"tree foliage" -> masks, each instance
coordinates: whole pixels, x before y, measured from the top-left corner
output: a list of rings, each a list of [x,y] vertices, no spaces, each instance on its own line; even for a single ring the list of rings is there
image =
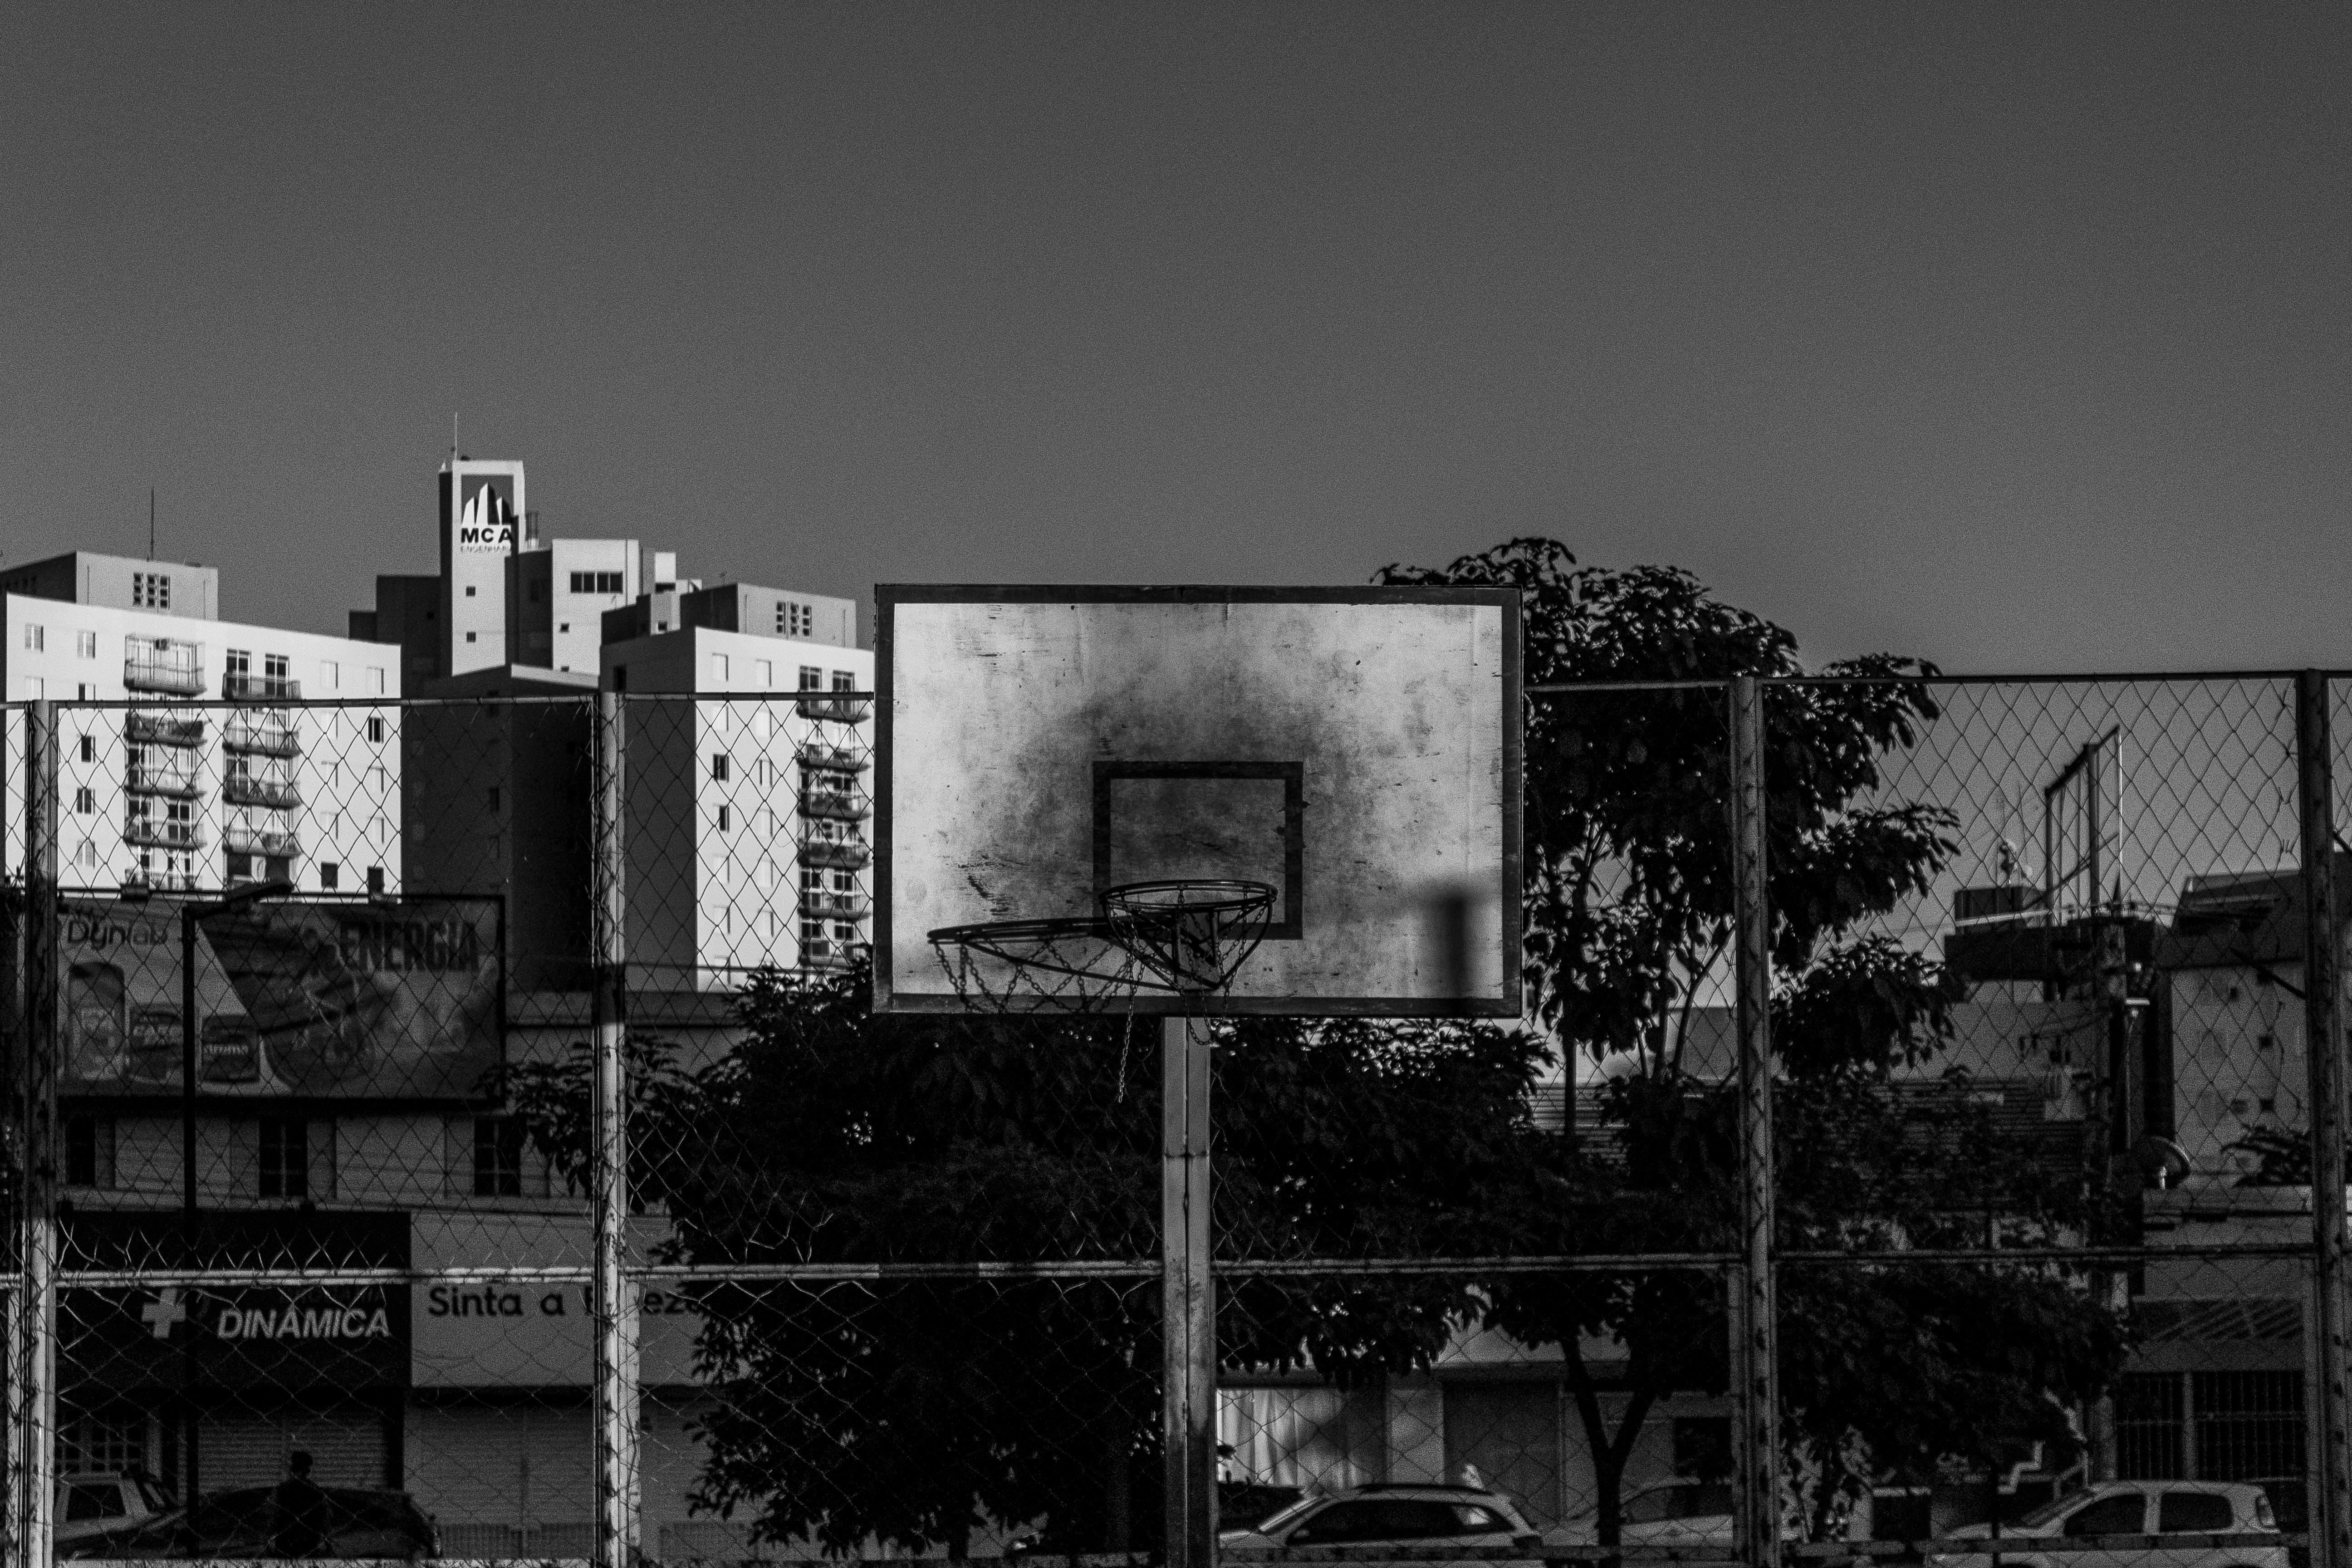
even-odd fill
[[[1687,688],[1547,693],[1529,700],[1526,733],[1527,981],[1542,1021],[1580,1058],[1612,1068],[1601,1103],[1619,1163],[1585,1163],[1537,1212],[1500,1221],[1512,1243],[1602,1253],[1727,1249],[1736,1246],[1738,1148],[1734,1090],[1696,1076],[1684,1050],[1691,1011],[1721,986],[1733,925],[1727,678],[1770,677],[1763,715],[1780,1243],[1796,1248],[1947,1245],[1984,1213],[2046,1240],[2079,1220],[2085,1194],[1997,1156],[1988,1119],[1960,1103],[1917,1105],[1895,1089],[1895,1074],[1931,1065],[1949,1035],[1952,995],[1937,962],[1869,931],[1872,920],[1926,892],[1954,846],[1948,811],[1886,797],[1884,757],[1913,745],[1937,713],[1925,663],[1889,655],[1837,662],[1809,679],[1789,632],[1712,596],[1688,574],[1669,568],[1585,569],[1556,541],[1523,538],[1433,571],[1391,567],[1384,582],[1516,584],[1522,591],[1528,684],[1693,681]],[[1810,1523],[1822,1531],[1882,1467],[1925,1468],[1944,1456],[1980,1458],[2000,1440],[2047,1434],[2063,1401],[2114,1374],[2123,1346],[2116,1322],[2071,1282],[2037,1276],[1894,1265],[1783,1269],[1780,1286],[1785,1444],[1811,1484]],[[1724,1387],[1726,1331],[1721,1289],[1695,1272],[1507,1277],[1492,1283],[1487,1321],[1527,1342],[1559,1345],[1600,1483],[1599,1539],[1614,1543],[1623,1469],[1648,1414],[1668,1393]],[[1622,1348],[1625,1402],[1612,1426],[1584,1347],[1595,1336]]]

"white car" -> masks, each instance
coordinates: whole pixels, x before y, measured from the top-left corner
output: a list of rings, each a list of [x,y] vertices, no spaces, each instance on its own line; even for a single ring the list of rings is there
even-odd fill
[[[1729,1483],[1680,1479],[1644,1486],[1624,1496],[1621,1503],[1619,1544],[1628,1546],[1703,1546],[1729,1548],[1734,1535],[1732,1488]],[[1545,1535],[1548,1545],[1589,1546],[1598,1543],[1597,1508],[1588,1507]],[[1793,1526],[1783,1523],[1782,1539],[1800,1539]]]
[[[145,1477],[116,1472],[69,1473],[57,1482],[53,1540],[61,1543],[141,1523],[176,1506],[173,1499]]]
[[[1487,1489],[1437,1484],[1379,1484],[1301,1500],[1264,1519],[1252,1529],[1221,1531],[1218,1547],[1224,1552],[1304,1547],[1411,1548],[1420,1552],[1433,1547],[1503,1548],[1536,1546],[1540,1538],[1508,1499]]]
[[[1998,1534],[2000,1568],[2289,1568],[2289,1549],[2283,1543],[2260,1542],[2235,1546],[2169,1545],[2148,1550],[2135,1547],[2038,1555],[2030,1549],[2034,1539],[2195,1534],[2277,1535],[2275,1515],[2262,1488],[2243,1483],[2150,1480],[2105,1482],[2063,1496],[2017,1521],[2001,1523]],[[1932,1568],[1990,1568],[1991,1553],[1941,1552],[1928,1559]],[[1981,1523],[1953,1530],[1946,1539],[1991,1542],[1996,1539],[1992,1524]]]

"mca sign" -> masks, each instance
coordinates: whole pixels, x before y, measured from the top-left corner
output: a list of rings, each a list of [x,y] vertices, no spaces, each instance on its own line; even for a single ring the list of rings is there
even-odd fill
[[[514,477],[509,474],[460,471],[457,478],[457,500],[455,521],[455,547],[459,552],[511,553],[516,547],[517,503]]]

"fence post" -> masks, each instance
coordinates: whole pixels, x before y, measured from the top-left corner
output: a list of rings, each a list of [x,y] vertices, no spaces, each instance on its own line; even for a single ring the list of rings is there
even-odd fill
[[[1213,1285],[1210,1265],[1210,1037],[1206,1018],[1168,1016],[1162,1023],[1163,1141],[1161,1232],[1165,1562],[1167,1568],[1213,1568],[1215,1558],[1215,1423],[1217,1401]]]
[[[2296,680],[2296,732],[2305,950],[2304,997],[2313,1166],[2313,1334],[2305,1363],[2316,1370],[2320,1450],[2311,1457],[2310,1548],[2313,1568],[2352,1568],[2352,1392],[2347,1389],[2345,1279],[2346,1225],[2345,1063],[2338,994],[2340,982],[2334,880],[2335,847],[2329,682],[2322,671],[2305,669]]]
[[[626,977],[624,816],[625,809],[624,709],[618,693],[599,692],[594,715],[591,886],[594,969],[593,1014],[594,1047],[593,1156],[591,1176],[594,1252],[592,1311],[594,1336],[593,1410],[596,1446],[597,1568],[633,1568],[640,1549],[637,1449],[638,1378],[636,1303],[625,1269],[628,1214],[625,1065]]]
[[[56,1194],[55,1145],[58,1002],[58,721],[54,704],[46,700],[34,702],[27,715],[25,864],[24,1029],[19,1073],[20,1159],[23,1191],[17,1250],[21,1275],[11,1414],[18,1463],[12,1545],[15,1568],[47,1568],[52,1559],[57,1394]]]
[[[1730,1279],[1736,1413],[1735,1552],[1751,1568],[1778,1568],[1780,1541],[1776,1295],[1772,1251],[1774,1237],[1772,1112],[1769,1022],[1771,914],[1768,889],[1763,705],[1760,685],[1754,676],[1736,678],[1729,689],[1735,911],[1735,972],[1740,1108],[1741,1263]]]

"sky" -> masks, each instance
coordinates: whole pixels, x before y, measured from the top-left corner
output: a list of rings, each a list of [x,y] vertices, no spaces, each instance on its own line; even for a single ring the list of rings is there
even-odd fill
[[[1812,661],[1886,648],[1972,672],[2352,666],[2347,522],[2352,439],[2352,8],[2336,5],[17,5],[0,37],[0,563],[78,548],[144,553],[152,486],[162,555],[219,566],[226,616],[338,633],[377,574],[434,569],[433,473],[450,450],[522,460],[547,531],[674,547],[683,572],[866,598],[876,582],[1358,584],[1387,562],[1435,564],[1519,534],[1551,534],[1595,565],[1670,563],[1794,631]]]

